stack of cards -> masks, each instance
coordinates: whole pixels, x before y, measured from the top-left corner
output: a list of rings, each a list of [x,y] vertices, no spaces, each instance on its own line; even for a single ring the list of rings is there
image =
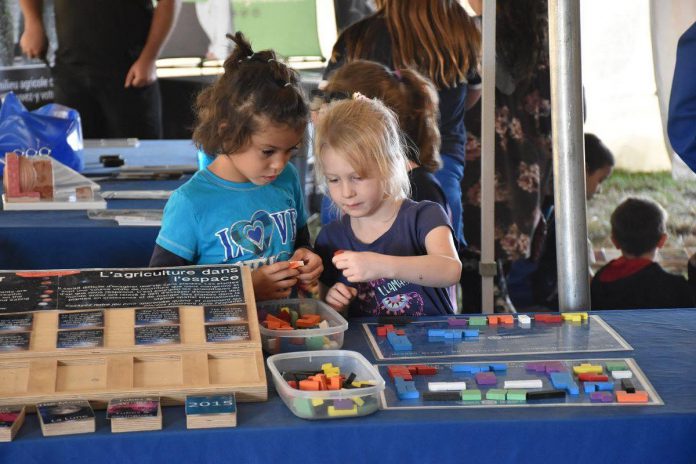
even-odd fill
[[[130,398],[111,399],[108,404],[106,418],[111,420],[111,431],[114,433],[122,432],[139,431],[162,430],[162,418],[160,401],[159,397],[132,397]]]
[[[139,308],[134,310],[135,326],[134,330],[135,340],[135,345],[153,345],[176,344],[180,343],[180,316],[178,307],[164,307],[160,308]]]
[[[88,401],[82,400],[75,400],[73,401],[60,401],[40,403],[36,405],[38,415],[43,435],[49,436],[95,432],[95,419],[93,411]]]
[[[97,310],[93,311],[75,311],[59,313],[58,328],[56,347],[61,349],[84,348],[98,348],[103,346],[104,338],[104,315],[102,310]]]
[[[206,396],[187,396],[185,407],[187,429],[213,428],[222,427],[234,427],[237,425],[236,416],[236,403],[234,393],[229,394]]]
[[[25,314],[6,314],[0,315],[0,351],[20,351],[29,349],[31,333],[33,321],[33,316],[30,312]]]
[[[4,406],[0,408],[0,442],[8,442],[14,439],[17,432],[24,422],[25,414],[25,406]]]

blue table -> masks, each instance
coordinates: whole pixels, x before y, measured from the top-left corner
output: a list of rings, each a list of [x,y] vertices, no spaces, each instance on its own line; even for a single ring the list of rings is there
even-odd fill
[[[43,438],[34,415],[29,416],[14,442],[0,445],[0,463],[97,462],[101,463],[156,462],[216,463],[220,462],[303,463],[369,462],[390,463],[447,463],[462,462],[485,463],[694,463],[696,459],[696,310],[595,311],[634,347],[634,352],[602,353],[595,357],[634,357],[664,402],[664,406],[550,407],[380,411],[364,418],[317,421],[307,421],[294,417],[272,390],[266,403],[241,403],[238,409],[238,427],[230,429],[186,430],[182,407],[164,407],[164,429],[157,432],[111,434],[102,412],[98,412],[97,432],[93,434]],[[343,347],[360,351],[372,360],[359,321],[352,321]],[[578,358],[592,357],[585,353]]]
[[[153,226],[120,226],[113,220],[90,220],[85,210],[70,211],[0,211],[0,269],[9,270],[22,269],[122,268],[147,267],[160,228]],[[197,151],[191,140],[170,140],[148,141],[142,140],[137,147],[109,147],[85,148],[84,153],[85,167],[83,174],[90,176],[101,176],[100,184],[102,191],[129,190],[174,190],[191,176],[186,175],[179,180],[115,180],[103,177],[117,174],[121,168],[104,168],[99,161],[100,155],[119,154],[125,161],[124,167],[163,166],[196,168],[198,164]],[[107,200],[107,209],[164,209],[165,200],[115,200]],[[296,157],[292,160],[302,177],[307,173],[306,157]]]
[[[120,226],[113,220],[90,220],[85,210],[70,211],[1,211],[0,216],[0,269],[37,269],[115,267],[147,267],[159,228],[150,226]],[[197,166],[197,151],[190,140],[170,140],[166,141],[140,141],[139,147],[112,147],[88,148],[84,150],[85,169],[83,174],[108,176],[118,172],[118,168],[103,168],[98,157],[107,154],[119,154],[125,161],[124,167],[163,165]],[[174,190],[186,180],[137,181],[111,180],[107,179],[99,181],[103,191],[116,190]],[[165,200],[107,200],[107,209],[163,209]]]

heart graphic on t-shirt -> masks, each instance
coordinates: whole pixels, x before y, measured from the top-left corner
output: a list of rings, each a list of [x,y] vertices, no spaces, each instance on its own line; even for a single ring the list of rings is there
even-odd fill
[[[264,250],[269,248],[273,230],[273,222],[271,216],[265,211],[261,210],[254,213],[250,220],[242,220],[238,221],[232,225],[230,234],[235,243],[247,251],[256,255],[262,255]]]

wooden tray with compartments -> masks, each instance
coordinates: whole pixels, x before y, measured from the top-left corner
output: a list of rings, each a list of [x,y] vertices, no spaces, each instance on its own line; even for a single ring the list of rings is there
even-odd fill
[[[31,329],[1,334],[25,339],[25,348],[0,351],[0,405],[21,404],[29,405],[50,400],[87,399],[102,408],[111,397],[160,395],[164,404],[181,403],[190,394],[236,392],[238,401],[266,401],[267,386],[253,289],[249,271],[245,268],[242,272],[244,303],[211,307],[187,306],[156,308],[91,309],[76,311],[50,310],[31,313]],[[158,311],[166,316],[158,320]]]

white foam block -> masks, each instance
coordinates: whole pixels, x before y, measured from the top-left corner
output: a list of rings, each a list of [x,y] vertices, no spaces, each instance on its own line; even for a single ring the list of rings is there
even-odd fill
[[[541,388],[543,385],[542,380],[538,379],[532,379],[528,380],[506,380],[504,383],[504,389],[514,389],[535,388]]]
[[[428,387],[429,391],[460,391],[466,389],[466,382],[428,382]]]
[[[521,314],[517,316],[518,323],[521,325],[530,325],[531,323],[531,316]]]
[[[612,371],[612,377],[615,379],[628,379],[633,377],[633,375],[632,371],[628,370],[624,370],[622,371]]]

